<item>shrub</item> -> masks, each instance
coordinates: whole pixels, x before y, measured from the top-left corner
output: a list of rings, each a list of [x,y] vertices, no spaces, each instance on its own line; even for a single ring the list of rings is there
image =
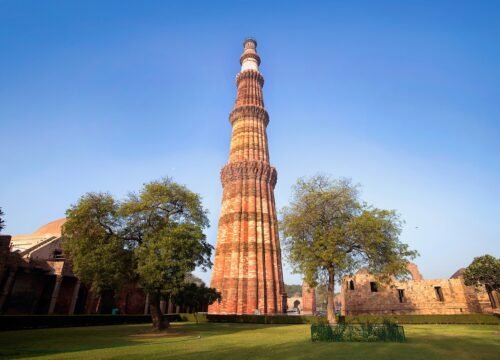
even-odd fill
[[[199,312],[195,315],[194,313],[184,313],[180,314],[181,320],[184,321],[195,322],[202,323],[206,323],[207,321],[207,314],[204,312]]]
[[[247,323],[270,324],[311,324],[327,320],[323,317],[313,316],[281,315],[223,315],[207,314],[206,317],[208,322],[225,323]]]
[[[465,315],[389,315],[385,316],[371,315],[341,316],[337,319],[339,324],[366,324],[391,324],[487,324],[495,325],[500,324],[500,316],[488,314],[467,314]],[[206,314],[206,321],[218,323],[247,323],[270,324],[327,324],[326,317],[306,315],[301,316],[295,315],[224,315]],[[186,316],[185,320],[194,321],[194,317],[188,319]]]
[[[352,342],[374,342],[378,341],[389,342],[405,342],[405,336],[403,327],[391,322],[387,322],[383,324],[371,324],[370,322],[356,325],[341,323],[337,325],[313,324],[311,326],[311,340],[314,342],[318,341],[335,342],[343,342],[347,341]]]

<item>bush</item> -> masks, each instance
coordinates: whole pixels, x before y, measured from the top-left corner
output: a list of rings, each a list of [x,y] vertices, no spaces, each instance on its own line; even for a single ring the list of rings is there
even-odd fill
[[[194,313],[181,313],[180,316],[182,321],[195,322],[202,323],[206,323],[207,321],[207,314],[204,312],[198,312],[196,315],[196,317]]]
[[[311,326],[311,340],[314,342],[318,341],[335,342],[343,342],[347,341],[352,342],[375,342],[379,341],[388,342],[405,342],[405,336],[403,327],[391,322],[387,321],[382,324],[377,324],[367,323],[356,325],[341,323],[337,325],[313,324]]]
[[[395,324],[490,324],[495,325],[500,324],[500,316],[488,314],[468,314],[464,315],[390,315],[384,316],[370,315],[342,316],[338,317],[338,323],[355,324],[383,324],[388,321]],[[327,324],[326,317],[306,315],[302,316],[296,315],[231,315],[199,314],[199,322],[203,315],[203,321],[218,323],[246,323],[269,324]],[[192,313],[189,317],[183,315],[183,320],[190,321],[195,321]]]
[[[223,323],[246,323],[269,324],[312,324],[327,320],[323,317],[315,316],[281,315],[223,315],[207,314],[206,317],[208,322]]]

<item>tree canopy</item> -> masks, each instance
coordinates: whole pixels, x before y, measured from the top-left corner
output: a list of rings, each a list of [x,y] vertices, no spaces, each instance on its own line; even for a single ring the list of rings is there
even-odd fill
[[[475,257],[471,264],[465,269],[463,276],[465,285],[472,286],[485,286],[489,290],[500,291],[500,259],[490,255],[482,255],[484,256]]]
[[[399,240],[402,222],[395,211],[375,208],[360,201],[358,187],[345,179],[336,180],[322,175],[317,175],[308,179],[299,179],[293,189],[292,203],[282,209],[280,222],[287,256],[295,271],[304,275],[304,279],[311,286],[315,286],[319,283],[328,284],[328,303],[327,314],[330,322],[335,322],[334,305],[334,289],[335,281],[361,267],[365,267],[382,280],[387,280],[393,276],[407,275],[408,260],[413,258],[418,254]]]
[[[289,297],[297,295],[298,296],[302,296],[302,285],[290,284],[291,285],[285,284],[285,289],[286,293]]]
[[[118,215],[119,205],[115,199],[109,193],[88,193],[79,199],[78,203],[66,211],[67,220],[63,226],[64,239],[62,246],[66,256],[71,260],[73,271],[83,283],[90,284],[95,292],[99,294],[109,290],[118,290],[126,282],[133,279],[133,263],[131,253],[125,246],[121,233],[121,227],[122,223]]]
[[[205,270],[212,265],[210,258],[213,247],[207,242],[203,230],[210,225],[199,195],[167,178],[145,184],[139,193],[132,193],[125,199],[119,202],[108,193],[88,193],[67,211],[67,220],[62,231],[65,237],[63,244],[64,250],[72,261],[75,273],[84,281],[88,282],[97,291],[119,288],[126,281],[137,279],[149,295],[154,327],[159,330],[169,325],[161,318],[160,299],[174,295],[184,287],[186,275],[198,266]]]
[[[220,292],[217,292],[215,288],[206,287],[204,283],[198,284],[191,282],[186,282],[184,286],[175,294],[173,298],[176,303],[181,303],[191,308],[195,314],[196,322],[198,322],[197,313],[201,307],[205,305],[209,305],[215,302],[221,300],[221,296]]]

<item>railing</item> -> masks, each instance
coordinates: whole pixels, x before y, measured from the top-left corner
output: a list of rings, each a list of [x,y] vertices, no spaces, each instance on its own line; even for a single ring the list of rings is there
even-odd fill
[[[356,325],[348,324],[329,325],[325,324],[311,324],[311,340],[314,342],[318,341],[335,342],[405,342],[405,335],[403,326],[391,323],[377,324],[360,324]]]

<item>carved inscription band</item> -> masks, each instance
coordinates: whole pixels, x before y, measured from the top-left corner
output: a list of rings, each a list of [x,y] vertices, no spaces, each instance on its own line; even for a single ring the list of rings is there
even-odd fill
[[[248,180],[256,179],[270,183],[274,189],[277,181],[277,172],[275,168],[264,162],[260,161],[242,161],[240,162],[236,162],[228,163],[221,171],[221,181],[223,186],[228,183],[233,181]]]
[[[253,80],[257,80],[261,88],[263,86],[264,82],[264,78],[259,72],[252,70],[247,70],[242,72],[241,72],[236,76],[236,80],[237,86],[243,80],[248,79]]]
[[[231,112],[229,116],[229,120],[231,124],[240,119],[247,118],[255,118],[264,121],[265,126],[267,126],[269,122],[269,116],[266,110],[262,107],[255,105],[244,105],[236,108]]]

